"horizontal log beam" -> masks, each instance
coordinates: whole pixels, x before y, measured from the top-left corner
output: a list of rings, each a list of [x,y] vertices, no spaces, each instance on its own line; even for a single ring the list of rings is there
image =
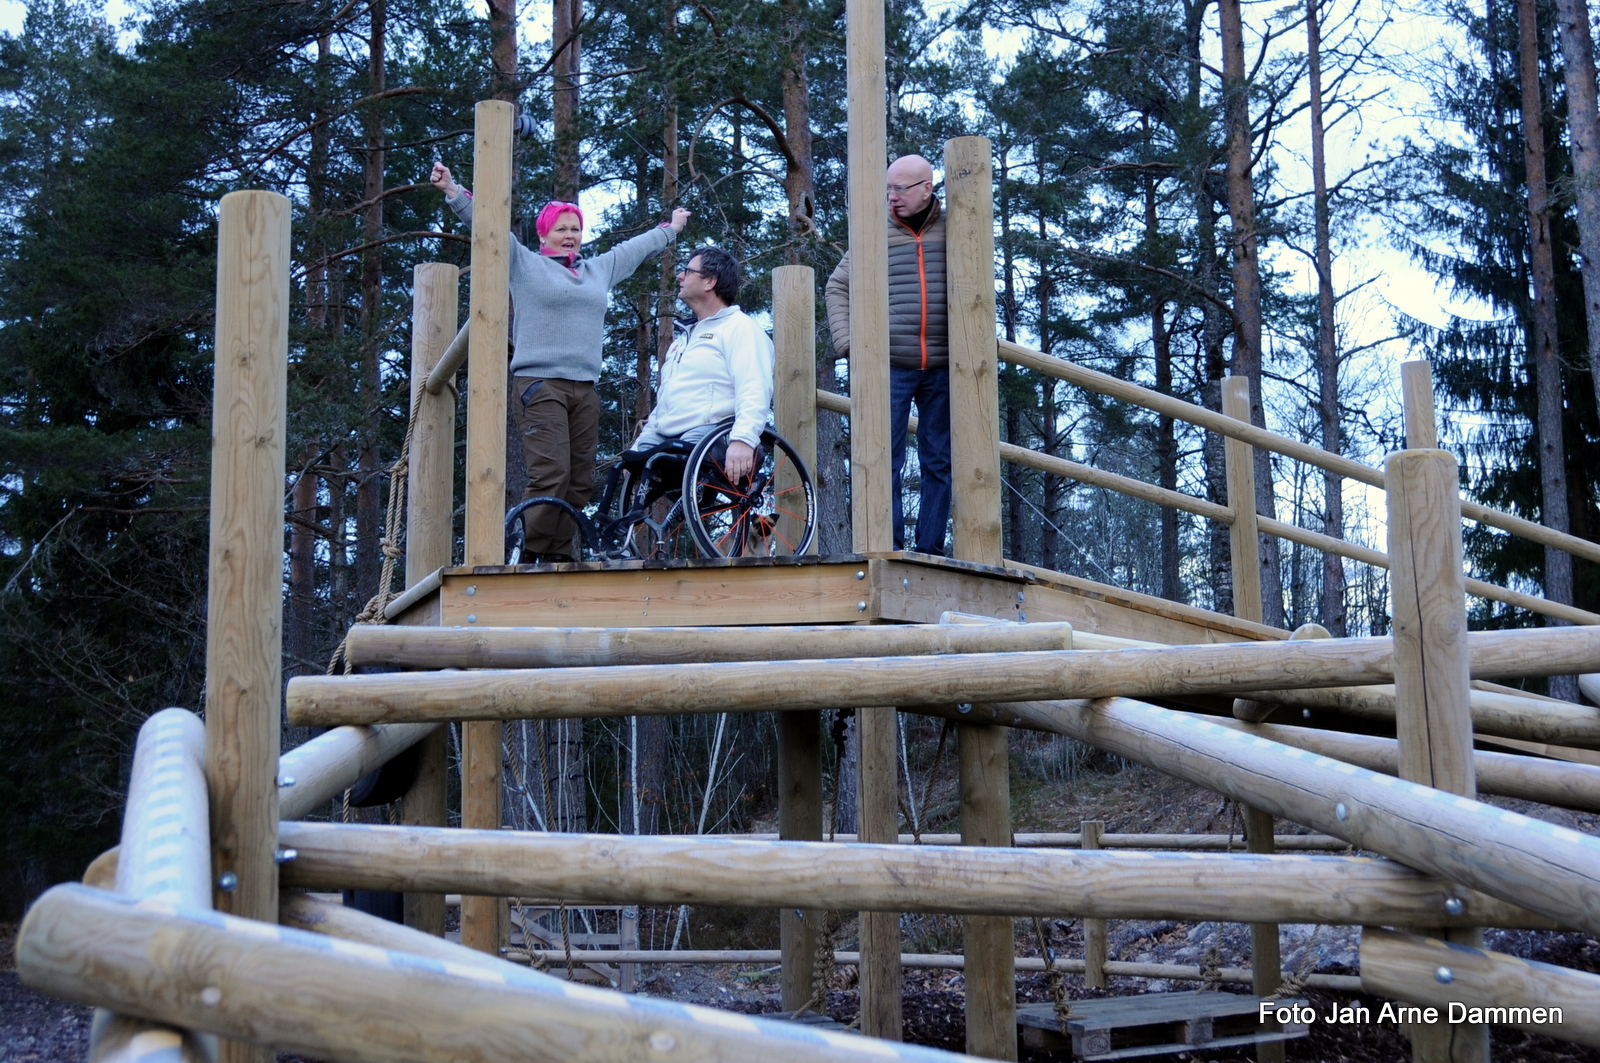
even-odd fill
[[[1523,799],[1576,810],[1600,812],[1600,767],[1498,752],[1474,751],[1473,760],[1478,792]],[[1389,775],[1398,775],[1398,743],[1395,739],[1288,725],[1254,724],[1218,718],[1220,724],[1296,748],[1303,749]]]
[[[1246,851],[1243,835],[1237,834],[1109,833],[1101,835],[1101,847],[1112,849],[1197,851]],[[1324,851],[1349,849],[1349,842],[1328,835],[1312,834],[1276,835],[1275,844],[1278,851]],[[1082,836],[1076,832],[1054,833],[1017,833],[1012,836],[1012,846],[1019,848],[1080,848]],[[907,833],[898,835],[898,844],[945,845],[961,845],[961,834],[925,834],[919,836]],[[781,838],[775,833],[759,834],[720,834],[714,836],[731,840],[777,841]],[[826,840],[837,843],[853,843],[858,841],[858,835],[850,833],[836,833]]]
[[[290,681],[287,698],[290,723],[320,725],[576,717],[697,712],[828,708],[843,704],[917,705],[1119,696],[1162,697],[1383,683],[1393,679],[1392,640],[1385,638],[1242,643],[1075,652],[983,653],[944,657],[831,658],[810,660],[528,669],[478,672],[299,677]],[[1473,674],[1482,677],[1591,671],[1600,666],[1600,628],[1558,628],[1472,634]],[[1021,631],[1027,625],[950,625],[951,631]]]
[[[281,871],[284,884],[311,889],[347,888],[563,899],[570,904],[613,902],[1001,915],[1061,913],[1092,917],[1292,922],[1550,926],[1530,913],[1385,861],[1334,856],[1230,854],[1170,854],[963,847],[731,841],[708,836],[621,836],[300,823],[283,825],[281,841],[299,852]],[[1447,913],[1450,898],[1461,900],[1460,913]]]
[[[1362,990],[1369,993],[1438,1009],[1440,1021],[1516,1026],[1538,1035],[1600,1047],[1600,976],[1447,941],[1367,927],[1362,934],[1359,951]],[[1459,1009],[1498,1009],[1486,1015],[1451,1017],[1452,1006]],[[1552,1008],[1560,1010],[1559,1019],[1549,1015]]]
[[[1058,650],[1071,649],[1072,625],[1062,622],[1010,625],[1004,630],[962,625],[925,625],[657,628],[444,628],[355,625],[346,636],[346,655],[354,667],[425,668],[542,668],[736,661],[796,660],[835,657],[877,657]]]
[[[969,1057],[578,985],[508,965],[494,970],[329,938],[301,930],[196,911],[141,908],[124,898],[79,885],[60,885],[40,896],[25,918],[16,946],[22,982],[43,993],[309,1055],[355,1063],[558,1063],[601,1058],[622,1063],[653,1063],[674,1059],[727,1063],[880,1063],[884,1060],[949,1063]]]
[[[337,727],[282,755],[279,762],[278,786],[280,819],[298,819],[315,811],[366,775],[431,733],[436,723]]]
[[[1092,701],[1037,702],[974,707],[973,714],[1017,726],[1063,734],[1323,832],[1346,838],[1358,847],[1533,910],[1559,924],[1600,934],[1600,838],[1318,755],[1224,726],[1210,719],[1121,698]]]

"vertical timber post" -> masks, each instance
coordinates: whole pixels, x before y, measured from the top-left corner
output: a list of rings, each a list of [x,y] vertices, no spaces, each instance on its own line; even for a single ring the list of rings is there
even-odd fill
[[[426,380],[457,331],[459,268],[447,263],[423,263],[414,267],[411,387],[411,399],[415,414],[408,464],[405,583],[408,588],[451,561],[456,394],[452,386],[435,395],[426,393]],[[401,805],[401,823],[410,826],[445,826],[447,822],[447,731],[443,725],[421,741],[418,774]],[[443,894],[405,893],[404,901],[405,925],[438,936],[444,936],[445,907]]]
[[[1402,363],[1408,450],[1389,456],[1385,463],[1388,510],[1399,774],[1402,779],[1467,797],[1476,797],[1469,698],[1471,689],[1457,462],[1451,453],[1437,449],[1431,375],[1427,362]],[[1490,1055],[1488,1026],[1439,1023],[1410,1025],[1415,1063],[1486,1063]],[[1481,946],[1481,931],[1474,927],[1447,930],[1423,929],[1419,932],[1475,947]]]
[[[1085,985],[1089,988],[1103,989],[1107,987],[1106,963],[1108,958],[1108,920],[1096,918],[1084,918],[1083,923],[1085,969]],[[1103,822],[1096,820],[1081,820],[1080,825],[1080,847],[1085,850],[1098,850],[1102,848]]]
[[[512,103],[493,100],[479,102],[475,109],[474,190],[469,317],[465,558],[466,565],[499,565],[505,562],[504,541],[508,326]],[[462,828],[498,830],[502,825],[502,724],[493,720],[462,723]],[[499,898],[462,897],[462,944],[496,955],[504,933],[503,903]]]
[[[1232,564],[1234,616],[1259,623],[1263,620],[1258,521],[1256,502],[1253,446],[1230,437],[1224,441],[1229,503],[1233,510],[1233,521],[1230,527],[1230,555]],[[1255,993],[1264,996],[1278,991],[1281,981],[1279,927],[1275,924],[1251,924],[1252,981]],[[1239,421],[1250,422],[1250,383],[1247,376],[1227,376],[1222,383],[1222,413]],[[1271,815],[1245,806],[1246,842],[1251,851],[1272,852],[1274,829]],[[1285,1051],[1281,1041],[1258,1044],[1256,1053],[1259,1063],[1282,1063]],[[1264,1024],[1275,1029],[1277,1023]]]
[[[958,559],[998,566],[1002,561],[996,320],[995,316],[992,149],[987,137],[961,137],[946,142],[944,161],[947,214],[946,270],[949,329],[953,489],[953,554]],[[965,916],[964,921],[966,1051],[973,1055],[1007,1060],[1017,1058],[1014,920],[1006,916]],[[963,845],[1010,846],[1011,842],[1007,727],[965,723],[959,727],[960,817]]]
[[[290,251],[290,203],[284,196],[264,191],[239,191],[222,197],[219,221],[206,663],[205,767],[209,794],[215,908],[230,915],[277,923],[278,877],[275,860],[278,814],[276,777],[280,744],[285,449]],[[269,1051],[239,1042],[222,1042],[218,1052],[223,1063],[270,1060]]]
[[[882,0],[847,0],[848,198],[851,265],[850,290],[851,505],[854,546],[860,553],[892,550],[887,287],[887,260],[885,6]],[[898,838],[895,708],[879,706],[858,709],[858,837],[864,842],[894,843]],[[863,912],[860,916],[860,989],[862,1033],[897,1040],[902,1037],[899,917],[894,912]]]
[[[810,266],[788,265],[773,269],[773,304],[775,355],[774,423],[779,434],[787,438],[810,469],[816,468],[815,303],[814,271]],[[786,840],[822,840],[823,774],[820,710],[778,713],[779,836]],[[790,1013],[804,1007],[812,995],[812,973],[824,912],[787,908],[780,910],[780,943],[782,955],[782,1004]],[[779,483],[780,496],[793,484]]]

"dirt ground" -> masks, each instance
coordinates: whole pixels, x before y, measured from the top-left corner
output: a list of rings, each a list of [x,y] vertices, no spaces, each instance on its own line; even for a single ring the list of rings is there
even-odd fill
[[[1136,766],[1028,745],[1025,736],[1013,753],[1022,766],[1012,781],[1016,830],[1075,830],[1082,819],[1102,819],[1106,832],[1231,832],[1239,829],[1235,808],[1215,795]],[[11,946],[16,928],[0,926],[0,1063],[42,1063],[85,1059],[90,1009],[42,997],[22,986],[15,972]],[[1248,965],[1249,929],[1237,924],[1117,921],[1110,925],[1110,958],[1118,960],[1199,964],[1212,955],[1224,966]],[[770,967],[659,967],[643,973],[642,992],[754,1014],[779,1012],[776,970]],[[959,971],[910,970],[906,973],[903,996],[904,1032],[908,1042],[960,1051],[964,1045],[963,990]],[[1313,1023],[1307,1037],[1286,1043],[1290,1063],[1402,1063],[1410,1058],[1409,1042],[1393,1024],[1339,1025]],[[1356,973],[1356,927],[1283,926],[1283,966],[1293,972]],[[776,948],[776,914],[696,908],[688,924],[684,948]],[[1600,939],[1580,934],[1492,931],[1485,943],[1495,950],[1600,974]],[[1600,1051],[1506,1028],[1492,1029],[1496,1063],[1600,1063]],[[960,924],[951,917],[907,916],[901,920],[906,949],[915,952],[959,952]],[[954,810],[954,765],[949,764],[925,791],[928,831],[942,829]],[[1093,991],[1068,978],[1070,998],[1199,989],[1193,982],[1113,979],[1109,991]],[[852,969],[840,968],[830,984],[827,1009],[832,1018],[849,1024],[858,1007]],[[1600,833],[1600,818],[1498,799],[1493,802],[1591,833]],[[1081,923],[1053,918],[1043,921],[1053,949],[1064,955],[1082,955]],[[1364,1003],[1375,1016],[1382,1002],[1355,994],[1332,994],[1314,990],[1304,994],[1320,1016],[1336,1005]],[[1176,1058],[1213,1063],[1254,1060],[1252,1050],[1199,1050]],[[641,929],[648,938],[668,937],[672,911],[641,911]],[[1048,1003],[1052,995],[1041,976],[1019,979],[1019,1000]],[[1018,954],[1040,954],[1031,920],[1018,920]],[[834,934],[837,947],[853,948],[854,920],[847,917]],[[1068,1055],[1024,1051],[1022,1060],[1066,1060]],[[316,1063],[285,1054],[279,1063]],[[665,947],[658,939],[643,947]]]

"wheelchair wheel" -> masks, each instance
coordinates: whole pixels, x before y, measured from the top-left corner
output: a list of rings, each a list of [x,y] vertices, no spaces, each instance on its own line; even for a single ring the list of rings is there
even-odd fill
[[[607,510],[599,515],[600,526],[605,529],[604,537],[608,539],[605,556],[611,559],[666,560],[697,557],[694,541],[686,525],[682,505],[671,493],[663,493],[654,498],[650,497],[649,475],[640,476],[635,470],[624,468]]]
[[[505,521],[505,540],[506,564],[513,565],[534,562],[538,559],[531,556],[525,557],[525,526],[523,518],[527,511],[543,506],[558,508],[572,517],[577,530],[576,534],[579,552],[577,560],[582,560],[582,552],[587,546],[582,514],[566,501],[552,496],[539,496],[521,502],[511,508],[507,513]]]
[[[722,469],[733,423],[729,418],[699,442],[691,454],[684,474],[682,504],[688,526],[702,557],[772,557],[802,555],[810,549],[816,533],[816,507],[814,487],[808,471],[791,444],[769,429],[763,431],[754,475],[746,482],[733,484]]]

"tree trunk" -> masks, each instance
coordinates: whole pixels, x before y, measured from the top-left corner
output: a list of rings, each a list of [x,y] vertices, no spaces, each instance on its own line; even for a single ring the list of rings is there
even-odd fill
[[[326,120],[327,90],[331,64],[331,25],[325,23],[317,39],[314,99],[308,166],[306,178],[308,218],[314,234],[327,207],[329,152],[332,123]],[[307,326],[313,330],[320,330],[327,324],[329,307],[329,266],[323,259],[327,252],[325,240],[313,235],[307,242],[307,257],[313,263],[306,276]]]
[[[288,607],[285,619],[285,646],[289,660],[284,674],[289,677],[322,672],[311,661],[317,640],[315,628],[315,552],[317,504],[317,478],[308,471],[320,448],[314,443],[306,446],[302,454],[292,493],[291,511],[294,519],[290,526],[290,563]]]
[[[582,17],[582,0],[553,0],[553,55],[554,197],[559,200],[576,203],[581,182],[580,163],[580,139],[578,125],[580,94],[579,80],[581,57],[581,37],[578,32]]]
[[[1556,6],[1567,99],[1568,130],[1570,134],[1574,188],[1583,268],[1581,272],[1585,299],[1589,364],[1598,407],[1600,403],[1600,119],[1594,51],[1587,0],[1557,0]]]
[[[1252,139],[1240,0],[1219,0],[1223,61],[1223,84],[1227,138],[1227,189],[1231,227],[1232,273],[1236,322],[1233,361],[1233,373],[1248,377],[1251,385],[1251,422],[1265,428],[1262,400],[1262,300],[1252,172]],[[1284,624],[1280,550],[1277,538],[1262,534],[1260,556],[1264,622],[1278,628]],[[1257,511],[1271,516],[1275,510],[1270,453],[1258,447],[1254,451]]]
[[[833,732],[836,748],[832,829],[835,833],[857,833],[859,825],[857,794],[857,750],[860,734],[859,717],[854,710],[849,710],[849,716],[836,715]]]
[[[1168,600],[1184,601],[1179,565],[1179,513],[1171,507],[1160,507],[1159,512],[1160,556],[1160,595]],[[1172,394],[1172,352],[1165,314],[1166,300],[1158,295],[1151,302],[1150,312],[1155,390],[1164,394]],[[1168,415],[1158,415],[1156,446],[1159,485],[1169,490],[1177,490],[1177,457],[1174,419]],[[1148,173],[1143,176],[1146,244],[1153,251],[1159,236],[1155,179]],[[1148,115],[1144,123],[1148,137]]]
[[[488,0],[488,12],[491,48],[491,61],[493,70],[491,94],[492,99],[515,103],[518,94],[517,75],[516,9],[514,0]]]
[[[802,258],[800,241],[816,233],[815,213],[814,164],[809,115],[809,83],[806,68],[808,57],[805,35],[809,20],[806,0],[783,0],[784,66],[782,84],[786,139],[789,149],[784,183],[788,204],[791,235],[797,242],[789,251],[789,262],[799,264]]]
[[[380,345],[382,248],[373,246],[363,253],[361,299],[361,391],[366,418],[357,494],[356,587],[361,604],[377,593],[381,563],[380,540],[383,530],[379,444],[383,415]],[[363,241],[371,244],[382,236],[385,139],[381,101],[367,106],[365,116],[364,212]],[[370,6],[369,71],[369,93],[375,96],[386,90],[386,0],[374,0]]]
[[[587,830],[586,803],[587,795],[583,722],[580,718],[542,721],[542,735],[545,745],[543,767],[550,804],[545,810],[547,830],[561,832],[583,832]]]
[[[1331,219],[1327,187],[1321,69],[1321,45],[1318,0],[1307,0],[1307,15],[1312,163],[1314,183],[1315,263],[1318,281],[1318,343],[1316,363],[1319,386],[1321,446],[1332,453],[1342,453],[1338,377],[1340,361],[1335,344],[1335,297],[1331,267]],[[1326,550],[1323,554],[1321,622],[1335,639],[1346,636],[1346,589],[1342,557]],[[1323,482],[1325,506],[1324,533],[1335,538],[1343,538],[1342,476],[1324,470]]]
[[[1562,418],[1563,407],[1555,300],[1554,255],[1550,232],[1550,216],[1538,51],[1537,0],[1518,0],[1519,57],[1524,154],[1528,195],[1528,242],[1533,294],[1530,317],[1537,404],[1537,435],[1541,488],[1541,523],[1564,533],[1569,527]],[[1572,571],[1570,554],[1553,547],[1545,547],[1545,593],[1549,601],[1572,604]],[[1576,699],[1576,681],[1570,677],[1552,677],[1549,689],[1554,696]],[[1562,622],[1546,619],[1549,626],[1560,626]]]
[[[669,212],[677,205],[679,194],[679,141],[677,93],[669,78],[663,84],[662,169],[662,209]],[[676,263],[673,256],[664,254],[661,260],[657,310],[657,360],[662,361],[674,338],[673,311],[676,295]],[[665,19],[663,29],[663,59],[670,71],[672,45],[674,40],[678,8],[676,2],[665,5]]]

